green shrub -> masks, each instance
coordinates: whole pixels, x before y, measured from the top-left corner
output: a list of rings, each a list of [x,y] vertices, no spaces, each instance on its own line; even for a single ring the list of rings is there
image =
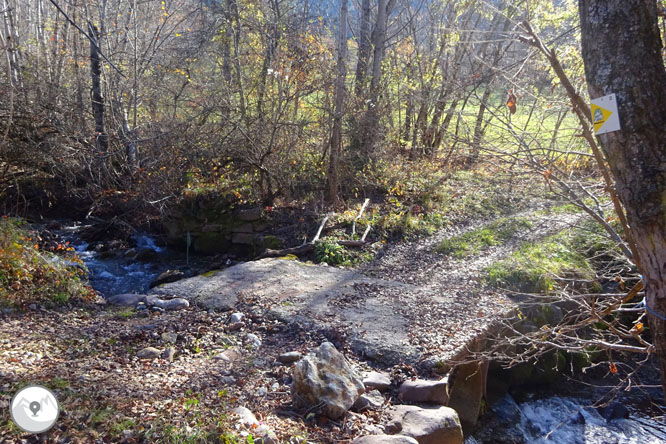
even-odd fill
[[[67,244],[59,244],[52,249],[56,252],[45,251],[40,245],[39,235],[29,230],[23,222],[17,219],[3,217],[0,221],[0,305],[20,307],[33,303],[43,303],[49,305],[63,304],[73,300],[91,300],[95,296],[94,291],[87,286],[87,270],[81,259],[74,253],[74,249]]]
[[[339,265],[347,260],[346,253],[344,247],[335,242],[325,241],[320,241],[315,244],[314,251],[314,257],[317,262],[324,262],[330,265]]]

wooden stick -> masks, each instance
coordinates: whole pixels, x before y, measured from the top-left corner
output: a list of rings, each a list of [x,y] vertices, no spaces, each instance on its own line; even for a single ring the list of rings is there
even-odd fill
[[[313,239],[310,243],[310,244],[314,244],[319,238],[324,227],[326,223],[334,213],[329,213],[323,220],[319,227],[318,231]]]
[[[352,239],[355,234],[356,222],[361,218],[364,211],[369,202],[370,198],[366,198],[357,216],[354,220],[352,224]]]

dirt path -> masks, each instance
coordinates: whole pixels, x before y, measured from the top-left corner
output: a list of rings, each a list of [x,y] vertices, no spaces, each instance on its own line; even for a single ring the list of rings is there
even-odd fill
[[[394,245],[360,271],[378,281],[347,270],[347,282],[338,293],[320,293],[324,307],[319,318],[333,320],[317,329],[301,321],[309,315],[301,310],[297,301],[308,298],[301,293],[284,293],[277,299],[261,300],[261,291],[244,288],[235,302],[235,310],[245,313],[242,325],[229,324],[229,314],[195,307],[176,313],[152,313],[143,318],[138,312],[96,306],[67,311],[41,310],[0,314],[0,442],[38,442],[25,436],[11,424],[7,408],[14,392],[26,383],[42,384],[55,390],[64,410],[55,429],[48,433],[48,442],[214,442],[225,434],[238,440],[251,431],[240,426],[228,410],[239,405],[247,406],[278,435],[280,442],[345,442],[382,424],[382,411],[350,415],[339,423],[309,417],[306,412],[293,411],[289,394],[290,368],[277,362],[279,354],[289,351],[307,352],[326,338],[349,348],[351,338],[367,339],[368,332],[379,331],[384,337],[398,338],[416,361],[443,360],[484,329],[495,315],[510,308],[510,303],[502,294],[482,287],[483,268],[506,255],[526,240],[537,239],[565,228],[575,220],[575,216],[548,217],[526,214],[533,224],[499,246],[491,247],[475,257],[456,259],[434,252],[434,247],[443,239],[458,233],[448,230],[426,239]],[[139,359],[137,353],[145,347],[174,348],[174,359]],[[396,383],[415,374],[411,365],[396,365],[389,369]],[[299,323],[269,315],[277,306],[285,313],[299,313]],[[397,335],[384,323],[392,319],[404,327],[404,336]],[[348,349],[348,355],[361,368],[369,368],[367,363]],[[273,286],[262,280],[256,288],[270,291]],[[369,348],[377,338],[364,342]],[[323,267],[310,266],[315,272]],[[347,316],[367,316],[354,319]]]

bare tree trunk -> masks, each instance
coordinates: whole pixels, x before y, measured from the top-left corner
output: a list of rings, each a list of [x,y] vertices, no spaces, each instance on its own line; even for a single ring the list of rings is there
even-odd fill
[[[663,200],[666,193],[666,110],[662,105],[666,102],[666,72],[661,54],[661,40],[657,22],[657,5],[655,1],[635,0],[579,0],[582,40],[582,51],[590,97],[595,98],[612,93],[616,93],[621,130],[598,136],[616,182],[617,193],[624,204],[636,247],[646,292],[646,303],[653,342],[659,357],[664,395],[666,400],[666,207]]]
[[[361,11],[358,50],[358,56],[356,68],[354,91],[357,97],[361,96],[365,88],[367,68],[371,48],[370,35],[370,14],[371,10],[370,5],[370,0],[362,0]]]
[[[18,34],[17,36],[14,20],[14,7],[10,4],[8,0],[3,0],[2,5],[0,10],[3,12],[3,39],[5,43],[5,49],[9,67],[10,67],[10,78],[11,82],[14,87],[22,87],[22,80],[20,66]]]
[[[347,54],[347,30],[346,26],[348,9],[347,0],[340,0],[340,6],[339,25],[337,41],[337,51],[338,55],[337,62],[337,74],[335,86],[335,104],[333,126],[330,142],[329,161],[325,201],[330,204],[335,204],[338,198],[338,169],[339,157],[342,150],[342,119],[344,112],[345,88],[346,68],[345,61]]]
[[[369,93],[368,100],[368,108],[366,113],[364,125],[362,125],[363,136],[361,140],[363,140],[362,149],[366,155],[370,154],[374,149],[378,134],[379,114],[378,108],[381,76],[382,72],[382,64],[384,59],[386,46],[388,16],[393,7],[395,0],[378,0],[378,5],[377,20],[372,35],[373,55],[373,59]]]
[[[108,137],[105,127],[104,109],[105,107],[104,98],[102,93],[101,80],[100,49],[99,48],[99,31],[95,25],[89,23],[89,33],[91,38],[90,51],[91,74],[92,82],[92,106],[95,123],[95,138],[97,154],[104,157],[108,151]]]

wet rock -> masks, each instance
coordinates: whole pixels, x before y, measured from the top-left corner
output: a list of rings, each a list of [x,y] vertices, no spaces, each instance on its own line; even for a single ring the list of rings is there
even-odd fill
[[[364,391],[364,387],[361,378],[332,343],[325,342],[295,364],[292,376],[293,380],[291,390],[295,406],[300,407],[307,407],[311,408],[317,406],[322,413],[332,419],[337,419],[345,414]]]
[[[157,260],[159,256],[157,252],[154,249],[150,248],[140,248],[142,249],[138,249],[137,254],[135,259],[141,262],[151,262]]]
[[[612,402],[610,405],[597,409],[598,413],[609,422],[614,419],[629,418],[630,413],[627,407],[622,404],[618,402]]]
[[[282,354],[278,356],[278,360],[280,363],[288,365],[297,361],[301,358],[302,354],[300,352],[296,351],[292,351],[290,352],[282,353]]]
[[[406,436],[392,435],[374,435],[372,436],[366,436],[357,438],[352,441],[352,444],[420,444],[414,438]]]
[[[150,307],[151,311],[158,313],[164,313],[165,311],[165,309],[161,307],[157,306],[152,306]]]
[[[168,347],[162,352],[161,357],[169,361],[173,361],[176,351],[174,347]]]
[[[381,408],[383,405],[385,400],[382,394],[377,390],[372,390],[372,391],[365,393],[359,397],[352,407],[353,411],[360,412],[367,410],[375,410]]]
[[[137,354],[137,356],[141,359],[156,359],[162,356],[162,351],[156,348],[152,347],[147,347],[140,350]]]
[[[109,297],[106,299],[108,304],[130,307],[128,306],[135,306],[141,302],[146,302],[146,296],[138,294],[118,294]]]
[[[399,399],[404,402],[413,403],[434,403],[442,405],[446,405],[449,399],[447,385],[448,377],[438,381],[422,380],[421,379],[405,381],[400,387],[399,392]]]
[[[380,391],[384,391],[388,389],[391,384],[391,380],[388,374],[377,372],[369,372],[364,375],[363,382],[366,389],[369,390],[376,389]]]
[[[402,405],[396,407],[393,411],[393,418],[392,423],[393,429],[398,429],[400,435],[412,437],[417,440],[419,444],[463,444],[463,433],[457,413],[453,409],[444,406],[435,408],[423,408],[407,405]]]
[[[161,274],[150,283],[149,288],[153,288],[157,286],[162,284],[175,282],[185,278],[185,274],[179,270],[167,270]]]
[[[127,250],[123,254],[125,258],[135,258],[137,254],[137,250],[135,248],[131,248]]]

